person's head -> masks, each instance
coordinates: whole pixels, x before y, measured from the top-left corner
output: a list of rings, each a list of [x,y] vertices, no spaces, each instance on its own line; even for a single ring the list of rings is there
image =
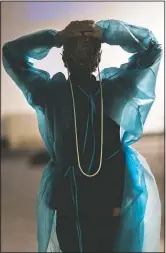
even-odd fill
[[[102,42],[97,39],[90,37],[88,37],[83,34],[81,36],[72,38],[67,41],[63,46],[63,52],[62,57],[65,67],[67,67],[70,73],[71,74],[77,72],[81,72],[89,74],[93,73],[96,69],[97,68],[101,58],[101,43]]]

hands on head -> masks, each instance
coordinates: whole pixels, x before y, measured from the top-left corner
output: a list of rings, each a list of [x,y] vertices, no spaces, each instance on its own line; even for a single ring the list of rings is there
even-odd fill
[[[82,21],[73,21],[66,26],[59,34],[61,38],[62,45],[68,40],[71,38],[80,36],[84,35],[88,37],[92,37],[97,39],[102,40],[103,34],[103,28],[96,24],[95,23],[93,20],[84,20]]]

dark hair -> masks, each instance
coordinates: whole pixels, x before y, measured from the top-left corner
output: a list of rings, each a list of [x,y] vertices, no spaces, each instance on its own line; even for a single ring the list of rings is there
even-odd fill
[[[81,35],[81,36],[73,38],[72,38],[65,43],[63,47],[63,51],[62,58],[66,68],[67,66],[71,74],[74,71],[80,70],[91,73],[95,71],[100,61],[101,51],[100,53],[101,47],[101,42],[97,39],[83,35]]]

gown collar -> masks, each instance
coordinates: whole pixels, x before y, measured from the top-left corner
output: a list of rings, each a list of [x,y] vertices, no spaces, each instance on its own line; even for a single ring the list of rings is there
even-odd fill
[[[71,74],[70,76],[73,87],[75,88],[79,87],[80,88],[87,93],[93,93],[97,91],[99,87],[98,81],[97,83],[96,78],[95,76],[91,74],[92,75],[81,75],[78,73],[74,73],[76,74]]]

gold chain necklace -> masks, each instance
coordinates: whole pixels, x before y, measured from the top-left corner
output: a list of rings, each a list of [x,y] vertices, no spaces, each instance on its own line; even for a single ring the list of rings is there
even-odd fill
[[[76,148],[77,156],[78,166],[82,174],[87,177],[92,177],[96,176],[99,172],[101,168],[103,155],[103,93],[102,89],[101,78],[100,78],[100,82],[101,98],[101,145],[100,160],[98,169],[94,174],[90,175],[85,173],[82,168],[81,166],[80,159],[78,144],[77,124],[76,119],[76,115],[75,102],[73,89],[71,80],[70,75],[68,75],[69,77],[70,86],[71,90],[73,105],[74,120],[75,132]],[[99,77],[100,77],[100,73],[99,72]]]

